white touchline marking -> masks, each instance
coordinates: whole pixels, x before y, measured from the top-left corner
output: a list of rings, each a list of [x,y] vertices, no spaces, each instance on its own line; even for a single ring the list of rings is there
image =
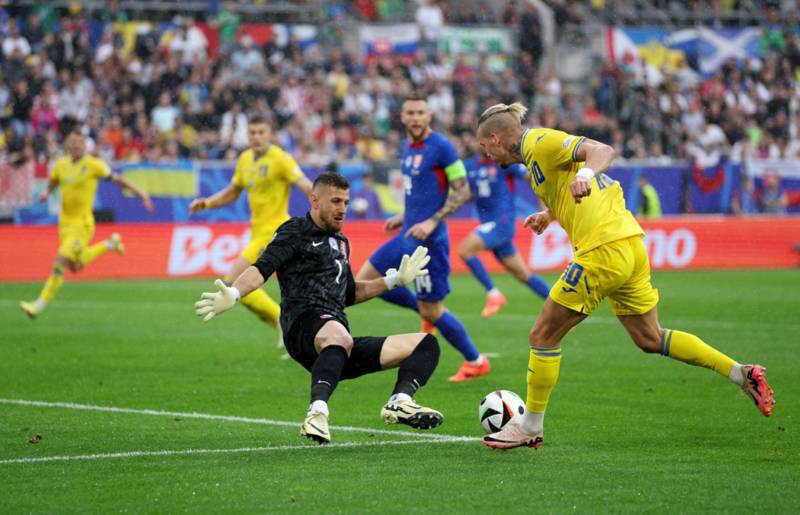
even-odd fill
[[[378,442],[354,442],[334,443],[321,446],[312,444],[302,445],[292,445],[265,447],[252,447],[225,449],[196,449],[145,451],[135,451],[81,455],[76,455],[33,457],[4,459],[0,460],[0,465],[13,464],[22,464],[65,461],[92,461],[96,460],[147,457],[216,454],[251,453],[262,452],[298,450],[315,449],[371,447],[427,443],[451,443],[474,442],[479,439],[470,437],[459,437],[431,438],[427,437],[422,439]]]
[[[502,354],[495,352],[484,352],[483,355],[488,358],[499,358],[503,355]]]
[[[288,427],[298,427],[302,424],[298,421],[283,421],[270,419],[208,414],[193,412],[176,412],[147,409],[138,409],[63,402],[51,402],[15,399],[0,399],[0,404],[5,404],[93,411],[172,417],[190,418],[206,420],[221,420],[225,421]],[[407,431],[366,428],[347,426],[338,426],[332,425],[330,429],[339,431],[402,436],[408,436],[417,438],[436,439],[447,439],[468,438],[463,436],[428,433],[427,434]]]

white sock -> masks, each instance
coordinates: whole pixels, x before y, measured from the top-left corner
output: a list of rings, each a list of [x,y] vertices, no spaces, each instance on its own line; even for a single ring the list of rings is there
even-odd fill
[[[309,416],[313,412],[322,412],[325,416],[329,416],[329,411],[328,407],[327,402],[321,400],[313,401],[309,407],[308,412]]]
[[[412,397],[407,394],[403,393],[396,393],[398,394],[393,394],[389,399],[389,403],[400,402],[411,401]]]
[[[473,365],[479,365],[483,363],[484,357],[481,353],[478,358],[474,360],[467,362]]]
[[[493,287],[492,289],[488,291],[488,295],[497,295],[501,294],[500,290],[496,287]]]
[[[521,425],[523,432],[530,434],[534,434],[542,431],[543,429],[544,413],[537,413],[529,411],[526,411],[524,415],[523,420]]]
[[[731,381],[740,386],[742,386],[744,381],[744,377],[742,371],[743,365],[736,362],[731,369],[728,376]]]

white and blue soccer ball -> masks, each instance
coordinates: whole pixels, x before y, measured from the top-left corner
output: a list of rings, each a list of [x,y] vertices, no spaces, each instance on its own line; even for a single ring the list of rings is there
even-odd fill
[[[516,393],[506,390],[497,390],[490,393],[483,398],[479,405],[478,418],[482,427],[487,434],[499,431],[507,424],[512,421],[520,423],[525,412],[525,403]]]

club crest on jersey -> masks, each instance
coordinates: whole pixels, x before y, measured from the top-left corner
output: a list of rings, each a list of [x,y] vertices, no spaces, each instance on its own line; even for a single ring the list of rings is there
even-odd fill
[[[339,249],[341,253],[346,255],[346,246],[344,241],[339,241]]]
[[[268,172],[268,165],[264,164],[259,167],[258,172],[261,177],[266,177],[266,176]]]
[[[421,154],[416,154],[413,158],[413,168],[417,169],[421,166],[423,159],[423,155]]]
[[[333,237],[329,237],[329,246],[335,251],[339,250],[339,248],[338,241]]]

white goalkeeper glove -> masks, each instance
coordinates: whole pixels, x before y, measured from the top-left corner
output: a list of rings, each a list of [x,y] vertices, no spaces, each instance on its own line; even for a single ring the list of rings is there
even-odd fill
[[[221,279],[217,279],[214,284],[218,288],[219,292],[204,292],[201,296],[201,300],[195,303],[196,313],[199,316],[204,316],[203,321],[207,322],[215,316],[224,312],[230,309],[240,300],[241,296],[237,288],[233,287],[228,287]]]
[[[409,284],[417,277],[426,275],[429,273],[426,267],[430,259],[427,248],[422,246],[418,246],[411,256],[404,254],[398,270],[392,269],[387,270],[384,280],[388,289],[393,289],[398,286]]]

